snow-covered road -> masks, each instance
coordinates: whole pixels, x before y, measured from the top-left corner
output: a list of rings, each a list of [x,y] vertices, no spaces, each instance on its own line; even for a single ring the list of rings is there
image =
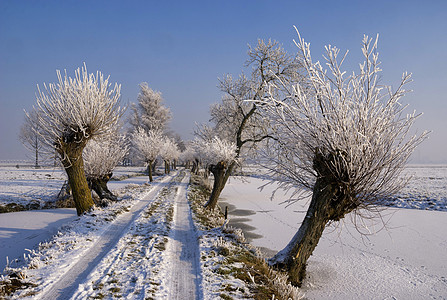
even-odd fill
[[[200,252],[197,232],[195,228],[187,198],[187,191],[190,179],[190,173],[180,170],[151,183],[147,191],[137,196],[131,206],[124,206],[129,210],[118,215],[114,221],[101,224],[100,218],[94,215],[104,213],[96,210],[91,216],[86,215],[76,219],[69,227],[82,226],[79,237],[68,238],[69,230],[59,234],[47,244],[41,244],[38,251],[30,256],[30,261],[37,262],[36,268],[27,269],[27,277],[36,284],[31,290],[21,292],[18,298],[31,295],[32,299],[67,299],[108,298],[123,297],[129,299],[203,299]],[[146,191],[143,184],[140,191]]]
[[[71,299],[73,294],[82,283],[87,279],[89,275],[101,261],[116,245],[129,227],[147,206],[151,204],[163,187],[175,177],[167,176],[159,182],[154,182],[150,191],[147,195],[133,206],[130,211],[120,215],[99,238],[93,245],[84,251],[84,255],[77,260],[73,265],[66,269],[65,273],[60,275],[57,281],[53,282],[48,282],[48,284],[36,298],[45,299]],[[84,297],[81,292],[80,298]]]
[[[200,251],[196,233],[191,214],[191,211],[187,199],[187,187],[190,177],[186,175],[178,187],[174,208],[174,215],[172,229],[167,247],[166,258],[168,258],[168,262],[172,267],[167,270],[167,285],[170,285],[168,299],[202,299],[200,263]]]

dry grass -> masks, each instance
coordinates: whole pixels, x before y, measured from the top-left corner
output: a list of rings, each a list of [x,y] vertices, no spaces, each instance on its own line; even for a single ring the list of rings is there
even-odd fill
[[[36,285],[30,282],[26,282],[26,276],[22,273],[12,273],[5,276],[4,275],[0,281],[0,299],[8,299],[8,295],[9,296],[18,290],[25,289],[31,287],[35,287]],[[33,296],[30,294],[26,296]]]

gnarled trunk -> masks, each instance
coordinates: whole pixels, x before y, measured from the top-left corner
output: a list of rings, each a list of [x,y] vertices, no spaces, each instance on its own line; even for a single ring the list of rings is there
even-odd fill
[[[101,200],[106,199],[113,200],[111,201],[116,201],[118,200],[116,196],[108,189],[107,184],[113,174],[111,172],[110,174],[97,178],[96,176],[95,178],[91,177],[87,178],[87,180],[92,190],[94,190]]]
[[[170,174],[170,165],[169,161],[165,160],[164,162],[165,166],[165,174]]]
[[[326,226],[331,221],[338,221],[358,206],[350,195],[349,190],[340,176],[339,172],[335,173],[332,167],[336,161],[343,159],[341,155],[330,155],[326,158],[317,152],[314,162],[314,168],[319,175],[313,188],[313,193],[311,202],[305,217],[298,231],[286,247],[269,260],[269,264],[288,272],[289,276],[289,280],[293,285],[300,286],[305,277],[307,261],[312,254],[319,241]]]
[[[196,158],[193,162],[193,163],[191,171],[192,174],[197,175],[199,174],[200,164],[199,160],[197,159]]]
[[[154,161],[149,161],[148,164],[147,168],[148,170],[149,181],[152,182],[153,180],[153,175],[152,175],[154,167],[153,166],[154,164],[155,166]]]
[[[75,144],[65,144],[64,149],[59,151],[63,158],[62,163],[68,176],[68,180],[72,193],[78,216],[89,210],[94,206],[94,204],[84,171],[84,165],[82,157],[83,146]],[[62,155],[67,155],[65,157]]]
[[[209,167],[209,171],[213,174],[214,178],[213,188],[209,199],[205,206],[206,207],[210,209],[214,209],[217,204],[218,200],[219,197],[222,191],[229,176],[226,176],[228,171],[227,167],[226,169],[226,164],[222,162],[220,162],[215,165],[210,165]]]

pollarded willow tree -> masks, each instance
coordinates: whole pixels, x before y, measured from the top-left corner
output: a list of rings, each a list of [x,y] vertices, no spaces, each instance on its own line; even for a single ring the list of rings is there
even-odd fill
[[[406,106],[399,102],[406,92],[404,87],[410,80],[410,75],[404,73],[399,86],[395,91],[378,83],[380,72],[377,49],[377,39],[373,40],[365,36],[362,43],[362,52],[365,60],[360,66],[360,73],[347,76],[341,68],[345,55],[339,59],[339,49],[327,45],[325,59],[329,70],[325,70],[319,62],[314,63],[311,58],[310,47],[299,35],[297,45],[305,66],[307,82],[287,87],[288,93],[278,93],[278,85],[269,84],[270,94],[260,102],[266,117],[270,118],[277,129],[277,138],[270,141],[267,150],[270,167],[275,179],[281,181],[284,188],[307,189],[312,190],[312,198],[306,215],[298,231],[287,246],[270,260],[271,264],[289,271],[290,282],[300,286],[305,276],[306,264],[327,225],[340,220],[353,211],[360,215],[368,209],[377,209],[378,205],[401,187],[403,182],[398,176],[416,146],[421,143],[428,133],[410,136],[410,129],[418,116],[414,113],[404,114]]]
[[[214,178],[213,187],[211,194],[210,199],[217,199],[218,196],[212,194],[214,193],[220,194],[225,184],[224,181],[226,180],[225,175],[230,165],[237,163],[237,148],[235,144],[226,140],[223,140],[216,136],[210,139],[197,139],[193,142],[196,153],[204,164],[208,166],[209,171],[213,174]]]
[[[64,77],[57,70],[58,83],[54,84],[44,85],[44,90],[38,89],[36,111],[38,119],[39,134],[45,143],[57,152],[68,176],[68,180],[73,196],[78,215],[90,210],[94,205],[85,175],[82,154],[84,148],[90,139],[108,134],[114,129],[124,111],[119,105],[120,85],[116,84],[112,89],[108,78],[104,78],[103,73],[88,74],[85,63],[82,69],[76,69],[74,78],[69,77],[66,72]]]
[[[260,142],[271,137],[268,120],[259,114],[259,102],[249,102],[245,100],[261,100],[267,92],[267,85],[279,81],[290,84],[301,80],[300,71],[301,67],[298,58],[290,55],[276,42],[259,40],[256,48],[249,47],[248,56],[246,66],[251,68],[251,78],[241,75],[237,80],[229,76],[220,81],[220,88],[225,93],[221,103],[216,104],[211,107],[211,121],[214,125],[215,135],[236,145],[236,159],[225,168],[223,177],[219,185],[213,185],[213,191],[209,200],[205,206],[213,210],[216,205],[218,198],[234,168],[237,161],[241,162],[241,156],[243,152],[248,153]]]
[[[132,135],[132,141],[136,147],[139,153],[147,165],[149,180],[151,182],[153,181],[152,170],[152,166],[159,155],[160,154],[160,150],[164,142],[164,138],[161,132],[157,130],[153,130],[148,132],[142,128],[138,128]]]
[[[110,179],[113,175],[113,171],[120,161],[121,162],[128,153],[129,148],[124,136],[120,136],[118,132],[104,137],[90,140],[84,149],[83,154],[84,164],[87,181],[91,189],[95,191],[98,196],[101,200],[106,199],[117,201],[117,197],[108,189],[107,184]]]
[[[180,161],[184,164],[185,168],[191,168],[191,172],[194,173],[194,169],[193,171],[195,161],[196,159],[196,152],[192,144],[193,143],[187,142],[185,145],[185,149],[180,153],[179,157],[179,161]]]

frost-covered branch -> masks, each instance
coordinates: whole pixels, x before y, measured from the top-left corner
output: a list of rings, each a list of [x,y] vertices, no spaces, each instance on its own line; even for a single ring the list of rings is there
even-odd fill
[[[82,69],[76,69],[74,78],[69,77],[66,72],[64,78],[57,70],[58,83],[45,85],[43,90],[38,86],[36,110],[39,135],[46,144],[57,152],[65,169],[72,192],[78,215],[90,210],[94,205],[85,176],[82,152],[88,141],[93,138],[100,138],[115,132],[120,118],[124,111],[119,105],[120,91],[120,86],[116,83],[112,89],[109,78],[104,78],[103,73],[88,74],[85,63]]]
[[[340,69],[345,56],[339,60],[339,49],[332,46],[326,47],[326,64],[330,70],[325,70],[319,62],[313,63],[310,53],[310,45],[298,36],[297,46],[300,51],[308,77],[306,85],[297,84],[292,87],[289,94],[284,94],[282,99],[277,97],[278,83],[269,85],[269,94],[261,101],[264,111],[277,127],[277,141],[271,142],[266,152],[268,159],[276,163],[271,168],[277,178],[287,185],[312,188],[319,173],[314,167],[316,151],[325,157],[338,153],[344,158],[335,162],[330,167],[336,178],[349,184],[350,190],[357,203],[368,204],[375,203],[400,188],[402,183],[397,180],[399,173],[416,146],[426,137],[426,133],[416,136],[409,136],[410,129],[419,115],[414,112],[403,113],[407,105],[400,104],[401,97],[407,92],[403,87],[410,82],[410,74],[404,73],[397,91],[391,92],[389,88],[378,84],[378,78],[380,71],[377,50],[377,38],[373,40],[365,36],[362,42],[362,50],[365,60],[360,66],[360,73],[346,76],[346,72]],[[312,86],[310,93],[306,86]]]
[[[59,71],[57,71],[58,83],[45,85],[42,91],[38,85],[36,113],[37,112],[39,123],[39,134],[50,147],[55,147],[63,156],[64,152],[64,144],[74,142],[79,144],[84,143],[90,138],[107,134],[115,128],[124,109],[119,106],[120,90],[120,85],[116,84],[112,89],[109,81],[109,77],[105,78],[101,72],[94,74],[88,74],[87,69],[84,63],[84,67],[76,70],[74,78],[69,77],[66,72],[64,78]]]
[[[35,110],[33,110],[29,113],[26,113],[24,122],[20,130],[19,137],[20,140],[25,147],[33,153],[35,160],[35,167],[38,168],[39,166],[39,159],[41,159],[42,155],[50,152],[53,156],[55,151],[47,148],[39,133],[39,127],[38,116]]]
[[[152,181],[152,165],[160,154],[160,150],[164,142],[164,137],[160,131],[147,131],[140,127],[132,134],[132,142],[136,147],[138,152],[143,159],[147,165],[149,174],[149,180]]]
[[[278,82],[291,83],[301,80],[300,63],[295,56],[291,56],[276,42],[259,40],[255,48],[249,47],[248,58],[246,65],[252,67],[251,78],[248,78],[243,74],[236,79],[229,75],[220,80],[220,87],[224,95],[221,102],[213,105],[211,109],[211,121],[214,125],[211,132],[222,141],[227,140],[235,145],[236,159],[228,165],[220,163],[209,165],[214,169],[213,174],[218,174],[220,183],[214,185],[209,204],[212,209],[215,205],[220,193],[236,165],[236,160],[241,164],[242,158],[253,154],[259,143],[271,137],[271,131],[270,120],[262,116],[259,112],[257,100],[261,100],[268,91],[267,84]],[[201,136],[207,135],[208,131],[202,131]]]
[[[236,144],[232,143],[225,140],[221,140],[220,138],[216,136],[209,140],[205,140],[197,139],[193,141],[194,147],[196,152],[205,165],[215,165],[219,163],[223,163],[227,165],[227,166],[236,160]]]
[[[84,149],[83,154],[85,174],[89,178],[100,178],[111,174],[115,168],[124,158],[128,153],[129,147],[124,137],[125,136],[113,135],[109,137],[101,139],[94,139],[89,141]]]
[[[153,162],[157,157],[160,153],[160,148],[163,142],[163,137],[160,131],[154,131],[146,132],[143,128],[139,128],[134,132],[133,136],[133,142],[146,163]]]

